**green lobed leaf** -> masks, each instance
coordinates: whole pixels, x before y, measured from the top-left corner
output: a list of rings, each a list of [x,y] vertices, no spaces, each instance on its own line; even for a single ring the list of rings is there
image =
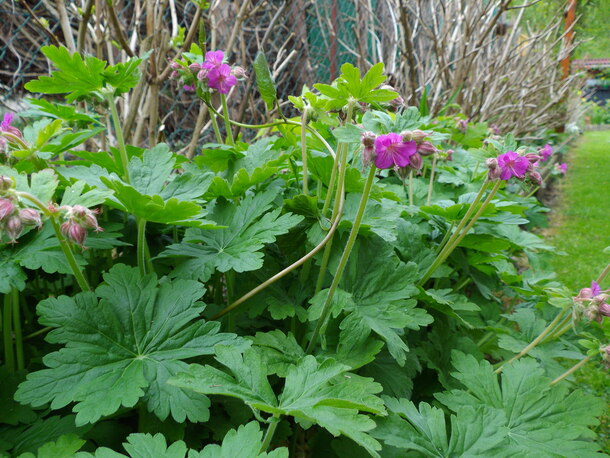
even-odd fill
[[[171,414],[178,423],[188,417],[192,421],[207,421],[209,402],[207,398],[166,385],[166,379],[188,366],[181,360],[212,353],[215,344],[228,343],[243,347],[243,341],[232,334],[219,333],[219,323],[200,320],[194,322],[205,306],[197,301],[203,294],[203,286],[196,282],[184,280],[157,282],[155,275],[139,276],[138,269],[117,264],[104,277],[105,282],[94,292],[80,293],[73,297],[62,296],[43,301],[37,306],[41,324],[55,328],[47,336],[48,342],[69,345],[46,355],[43,361],[50,368],[31,373],[14,396],[21,402],[39,406],[51,402],[51,409],[59,409],[75,401],[76,420],[79,425],[97,421],[100,417],[111,414],[121,407],[133,407],[141,398],[149,410],[163,420]]]

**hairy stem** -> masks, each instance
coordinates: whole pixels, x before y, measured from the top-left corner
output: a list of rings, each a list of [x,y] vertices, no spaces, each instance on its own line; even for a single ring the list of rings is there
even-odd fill
[[[375,177],[376,167],[372,165],[366,182],[364,187],[363,192],[353,225],[350,232],[348,239],[332,282],[326,299],[322,309],[321,315],[317,322],[312,336],[306,350],[307,354],[311,352],[316,342],[322,328],[325,324],[330,311],[333,297],[340,281],[358,234],[361,223],[368,200],[373,182]]]
[[[147,275],[147,252],[146,229],[146,225],[147,221],[143,218],[139,218],[137,222],[137,256],[139,271],[141,276]]]
[[[410,170],[409,174],[408,183],[408,191],[409,205],[413,207],[414,202],[413,195],[413,170]]]
[[[608,264],[602,272],[596,281],[596,283],[601,284],[608,275],[610,272],[610,264]]]
[[[559,313],[539,335],[522,350],[519,353],[509,360],[505,362],[499,367],[495,371],[494,373],[498,374],[502,372],[504,366],[513,362],[517,360],[526,355],[542,341],[550,332],[554,330],[556,326],[560,321],[563,317],[565,313],[568,309],[566,308],[559,312]]]
[[[279,416],[274,415],[270,422],[262,443],[260,451],[261,454],[265,452],[269,448],[277,427],[279,423]]]
[[[90,291],[91,289],[74,256],[69,243],[62,234],[57,218],[57,213],[51,213],[47,207],[36,197],[26,192],[16,192],[17,196],[24,198],[35,204],[40,209],[42,213],[48,217],[52,224],[55,233],[65,257],[76,279],[79,286],[82,291]]]
[[[308,181],[307,158],[307,146],[306,142],[307,122],[307,110],[304,110],[302,115],[301,128],[301,142],[302,164],[303,186],[303,194],[308,196]]]
[[[226,143],[230,145],[234,145],[234,140],[231,126],[230,117],[225,94],[221,94],[221,98],[223,110],[223,116],[225,124],[226,132]]]
[[[108,94],[106,97],[111,110],[111,116],[118,144],[119,157],[115,157],[115,161],[118,165],[120,164],[123,170],[123,180],[130,185],[130,180],[128,166],[129,161],[128,157],[119,115],[116,106],[114,98],[112,94]]]
[[[562,380],[566,378],[575,372],[583,366],[592,359],[594,355],[589,355],[558,377],[552,381],[550,383],[551,386],[556,384]]]
[[[431,168],[430,179],[428,189],[428,193],[427,197],[426,204],[428,207],[430,205],[433,188],[434,177],[437,158],[436,154],[434,154]]]

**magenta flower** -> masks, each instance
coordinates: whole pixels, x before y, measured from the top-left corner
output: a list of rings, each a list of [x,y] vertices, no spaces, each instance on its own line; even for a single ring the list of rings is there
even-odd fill
[[[23,136],[21,132],[17,127],[11,126],[14,116],[12,113],[5,113],[2,121],[0,124],[0,147],[3,147],[7,143],[7,139],[3,138],[3,132],[12,136],[16,138],[7,137],[9,142],[14,141],[15,139],[23,141]]]
[[[547,144],[542,148],[541,148],[539,152],[542,159],[544,161],[548,160],[551,155],[552,155],[553,151],[552,147],[548,144]]]
[[[209,71],[208,78],[208,87],[215,89],[222,94],[227,94],[231,88],[237,84],[237,80],[235,76],[231,74],[231,70],[230,66],[226,64],[221,64],[218,68],[214,68]]]
[[[598,283],[594,281],[592,281],[591,284],[591,291],[593,296],[597,296],[601,293],[601,289]]]
[[[187,84],[183,85],[183,90],[187,92],[194,92],[195,90],[195,85],[185,85]]]
[[[219,50],[220,51],[212,51],[206,52],[205,61],[202,65],[202,68],[206,68],[206,69],[210,70],[218,68],[223,64],[224,56],[224,52]]]
[[[560,172],[565,175],[567,172],[568,165],[566,163],[556,164],[556,169]]]
[[[401,135],[394,133],[387,134],[378,136],[375,140],[375,150],[376,154],[375,163],[376,167],[380,169],[385,169],[390,168],[395,165],[399,167],[405,167],[410,165],[410,157],[416,153],[417,149],[417,143],[413,141],[404,142]]]
[[[498,164],[501,169],[500,179],[505,180],[509,180],[512,176],[522,179],[524,178],[530,163],[526,157],[520,156],[516,153],[512,151],[507,152],[498,156]]]

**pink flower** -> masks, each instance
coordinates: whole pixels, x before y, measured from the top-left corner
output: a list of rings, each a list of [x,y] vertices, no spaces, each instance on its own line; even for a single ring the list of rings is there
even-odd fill
[[[547,144],[539,150],[540,155],[543,161],[547,161],[551,155],[552,155],[553,151],[552,147],[548,144]]]
[[[530,163],[526,157],[520,156],[516,153],[512,151],[507,152],[498,156],[498,164],[502,170],[500,176],[501,180],[509,180],[512,176],[522,179],[524,178]]]
[[[187,84],[183,85],[183,90],[187,92],[194,92],[195,90],[195,85],[185,85]]]
[[[206,52],[205,58],[205,62],[202,64],[202,68],[206,68],[210,70],[218,68],[223,65],[224,55],[224,51],[218,50],[220,51],[212,51]]]
[[[567,163],[562,163],[560,164],[556,164],[556,169],[561,173],[564,175],[567,173],[568,166]]]
[[[410,163],[410,157],[416,153],[417,147],[417,143],[413,141],[404,142],[401,136],[395,133],[386,134],[378,136],[375,140],[375,150],[376,154],[375,163],[376,167],[380,169],[388,169],[395,165],[399,167],[407,167]]]
[[[80,245],[83,245],[86,237],[86,230],[77,223],[72,221],[66,221],[61,226],[61,231],[65,237],[75,242]]]
[[[598,283],[594,281],[592,281],[591,284],[591,291],[593,296],[597,296],[601,293],[601,289]]]
[[[0,132],[5,132],[13,135],[21,139],[23,139],[22,133],[17,127],[11,126],[14,116],[12,113],[5,113],[3,119],[3,120],[0,124]]]
[[[13,213],[14,209],[15,208],[13,203],[10,199],[4,198],[0,198],[0,221],[4,220],[6,218]]]
[[[230,66],[226,64],[221,64],[218,68],[214,68],[209,71],[208,78],[208,87],[215,89],[222,94],[227,94],[231,88],[237,84],[237,80],[235,76],[231,74],[231,70]]]

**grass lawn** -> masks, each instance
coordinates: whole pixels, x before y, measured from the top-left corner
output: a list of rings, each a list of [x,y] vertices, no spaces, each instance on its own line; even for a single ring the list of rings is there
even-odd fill
[[[610,246],[610,131],[592,131],[585,134],[578,142],[567,157],[568,173],[559,186],[559,200],[551,215],[552,229],[552,242],[559,252],[565,252],[566,256],[557,255],[553,257],[552,263],[560,281],[572,289],[575,293],[584,287],[588,287],[610,261],[610,254],[603,253],[604,248]],[[577,375],[576,382],[597,395],[605,398],[610,406],[610,374],[600,366],[599,361],[595,361],[582,368]],[[598,430],[599,440],[606,452],[610,452],[610,407],[609,407]],[[610,288],[610,277],[602,283],[602,288]]]

